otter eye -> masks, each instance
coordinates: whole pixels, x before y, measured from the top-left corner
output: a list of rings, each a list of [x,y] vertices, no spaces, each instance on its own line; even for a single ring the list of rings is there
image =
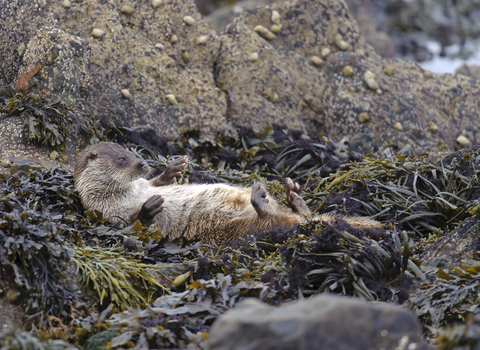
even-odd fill
[[[119,158],[120,162],[124,163],[126,160],[126,158],[125,157],[121,157]]]

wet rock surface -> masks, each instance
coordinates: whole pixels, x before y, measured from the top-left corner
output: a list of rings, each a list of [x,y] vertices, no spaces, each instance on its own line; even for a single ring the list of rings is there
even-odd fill
[[[22,19],[39,27],[12,28],[20,33],[1,48],[0,55],[11,62],[10,71],[0,77],[0,85],[15,84],[19,87],[37,89],[61,95],[65,99],[79,104],[99,118],[129,127],[155,129],[159,135],[174,138],[183,130],[194,129],[211,139],[228,124],[248,126],[258,129],[276,123],[296,130],[321,132],[336,142],[347,136],[350,140],[361,134],[367,134],[373,139],[373,150],[390,144],[396,132],[404,133],[406,138],[394,146],[401,151],[409,143],[405,154],[418,154],[426,149],[443,152],[478,142],[476,126],[480,109],[478,100],[479,88],[475,81],[462,75],[453,76],[430,73],[407,61],[381,58],[367,42],[380,42],[376,39],[364,39],[345,2],[324,0],[319,2],[296,0],[269,5],[255,10],[244,11],[219,35],[203,21],[191,0],[154,3],[145,0],[124,9],[121,2],[71,2],[70,6],[47,2],[42,6],[27,2],[22,6],[15,2],[7,7],[11,13],[24,10]],[[369,14],[368,3],[358,2],[359,13]],[[52,20],[55,28],[45,28]],[[13,27],[13,22],[5,21],[7,26]],[[32,5],[37,10],[28,11]]]
[[[229,311],[218,318],[212,327],[209,345],[211,350],[220,349],[312,349],[327,348],[364,350],[381,348],[390,349],[399,348],[428,349],[421,337],[422,331],[419,322],[412,313],[400,307],[382,303],[370,304],[346,297],[338,297],[322,295],[294,303],[285,304],[277,308],[271,307],[255,299],[246,299],[233,310]]]

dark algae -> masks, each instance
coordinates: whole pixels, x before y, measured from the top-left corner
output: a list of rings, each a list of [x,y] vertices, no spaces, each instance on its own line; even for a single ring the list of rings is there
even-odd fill
[[[0,344],[42,344],[65,350],[71,346],[91,348],[96,344],[114,349],[147,345],[151,348],[185,348],[189,343],[203,349],[213,321],[245,297],[256,297],[274,306],[319,293],[332,293],[400,304],[413,310],[426,327],[426,336],[439,343],[442,349],[450,349],[459,344],[473,344],[479,331],[477,304],[480,268],[475,260],[464,261],[453,269],[421,268],[421,254],[439,239],[462,227],[462,222],[478,217],[477,201],[479,190],[475,149],[465,150],[441,162],[433,162],[425,156],[381,158],[348,153],[342,144],[333,143],[321,135],[305,135],[276,125],[257,132],[245,127],[209,140],[192,131],[184,131],[176,141],[166,141],[151,131],[139,132],[118,128],[108,134],[143,159],[159,174],[173,158],[186,154],[191,161],[177,183],[222,183],[250,187],[259,181],[281,202],[285,204],[284,179],[290,177],[301,184],[307,205],[317,214],[338,216],[327,222],[306,222],[291,228],[277,227],[265,232],[249,231],[240,239],[221,245],[180,238],[169,242],[154,226],[144,228],[139,222],[114,224],[99,212],[85,211],[73,186],[72,173],[60,168],[15,173],[0,182],[0,296],[23,310],[25,327],[32,332],[7,330],[0,333]],[[341,217],[346,214],[371,217],[382,223],[382,228],[362,229],[352,228]],[[35,98],[15,95],[2,105],[13,115],[25,113],[15,109],[17,101]],[[34,119],[37,112],[33,107],[30,111]],[[48,140],[55,136],[45,131]]]

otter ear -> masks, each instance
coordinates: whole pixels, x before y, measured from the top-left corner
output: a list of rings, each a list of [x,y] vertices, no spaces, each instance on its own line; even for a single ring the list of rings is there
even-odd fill
[[[94,152],[89,152],[87,155],[87,159],[89,160],[93,160],[97,158],[98,156],[98,154]]]

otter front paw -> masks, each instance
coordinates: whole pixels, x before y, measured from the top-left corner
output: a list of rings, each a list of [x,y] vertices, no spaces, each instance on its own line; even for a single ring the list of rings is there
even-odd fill
[[[164,198],[159,195],[154,195],[147,200],[142,206],[140,211],[137,216],[137,219],[145,226],[150,226],[154,221],[155,216],[160,213],[163,209]]]
[[[164,178],[165,181],[169,181],[173,182],[174,178],[181,175],[181,172],[186,168],[188,161],[188,156],[183,156],[168,164],[167,168],[163,174]]]
[[[174,178],[181,175],[181,172],[186,168],[188,161],[188,156],[183,156],[168,164],[166,170],[160,175],[151,180],[151,184],[155,186],[162,186],[171,184],[174,182]]]

